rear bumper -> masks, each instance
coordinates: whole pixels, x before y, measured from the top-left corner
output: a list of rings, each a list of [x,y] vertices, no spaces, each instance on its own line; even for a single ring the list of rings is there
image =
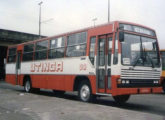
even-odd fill
[[[162,87],[152,87],[148,88],[147,87],[143,88],[118,88],[112,92],[113,97],[114,96],[119,95],[124,95],[139,94],[153,94],[162,93],[163,91]]]

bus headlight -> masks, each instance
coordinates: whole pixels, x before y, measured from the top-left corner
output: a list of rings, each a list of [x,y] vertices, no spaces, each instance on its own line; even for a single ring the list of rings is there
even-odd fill
[[[124,80],[122,80],[122,84],[125,84],[127,82]]]
[[[154,84],[158,84],[160,82],[158,80],[154,80],[153,82]]]
[[[131,82],[128,80],[126,80],[126,84],[129,84]]]
[[[122,80],[122,84],[129,84],[131,82],[128,80]]]
[[[128,80],[124,80],[118,79],[117,82],[117,84],[130,84],[130,81]]]

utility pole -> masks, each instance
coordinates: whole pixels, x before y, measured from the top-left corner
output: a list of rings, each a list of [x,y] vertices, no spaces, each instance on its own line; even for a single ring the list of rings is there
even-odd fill
[[[40,1],[42,2],[38,3],[39,7],[39,38],[41,38],[41,4],[44,2]]]
[[[108,24],[110,21],[110,0],[108,0]]]
[[[94,28],[95,26],[95,22],[97,19],[98,18],[95,18],[91,20],[94,22]]]

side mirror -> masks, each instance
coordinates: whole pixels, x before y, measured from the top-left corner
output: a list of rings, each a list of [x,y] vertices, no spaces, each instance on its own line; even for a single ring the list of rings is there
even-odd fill
[[[119,32],[119,41],[122,42],[124,41],[124,32]]]

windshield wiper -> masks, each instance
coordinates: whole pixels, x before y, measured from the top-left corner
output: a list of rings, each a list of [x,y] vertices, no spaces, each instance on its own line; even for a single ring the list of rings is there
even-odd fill
[[[140,59],[142,59],[144,63],[144,60],[142,56],[138,56],[135,63],[134,62],[133,67],[135,67]]]
[[[146,55],[149,59],[151,63],[153,69],[154,67],[155,69],[155,66],[153,62],[153,61],[149,55],[145,52]]]
[[[135,67],[140,59],[141,59],[144,65],[144,57],[143,53],[144,55],[142,48],[142,46],[140,50],[140,55],[135,58],[137,58],[134,64],[133,63],[133,67]]]
[[[135,67],[140,59],[142,59],[144,65],[144,61],[146,61],[146,57],[145,59],[144,56],[139,56],[136,58],[139,58],[135,60],[137,61],[133,64],[133,67]],[[151,58],[146,52],[145,54],[149,59],[151,63],[153,69],[154,67],[155,69],[155,66],[152,59]],[[144,55],[144,54],[143,53],[143,55]]]

